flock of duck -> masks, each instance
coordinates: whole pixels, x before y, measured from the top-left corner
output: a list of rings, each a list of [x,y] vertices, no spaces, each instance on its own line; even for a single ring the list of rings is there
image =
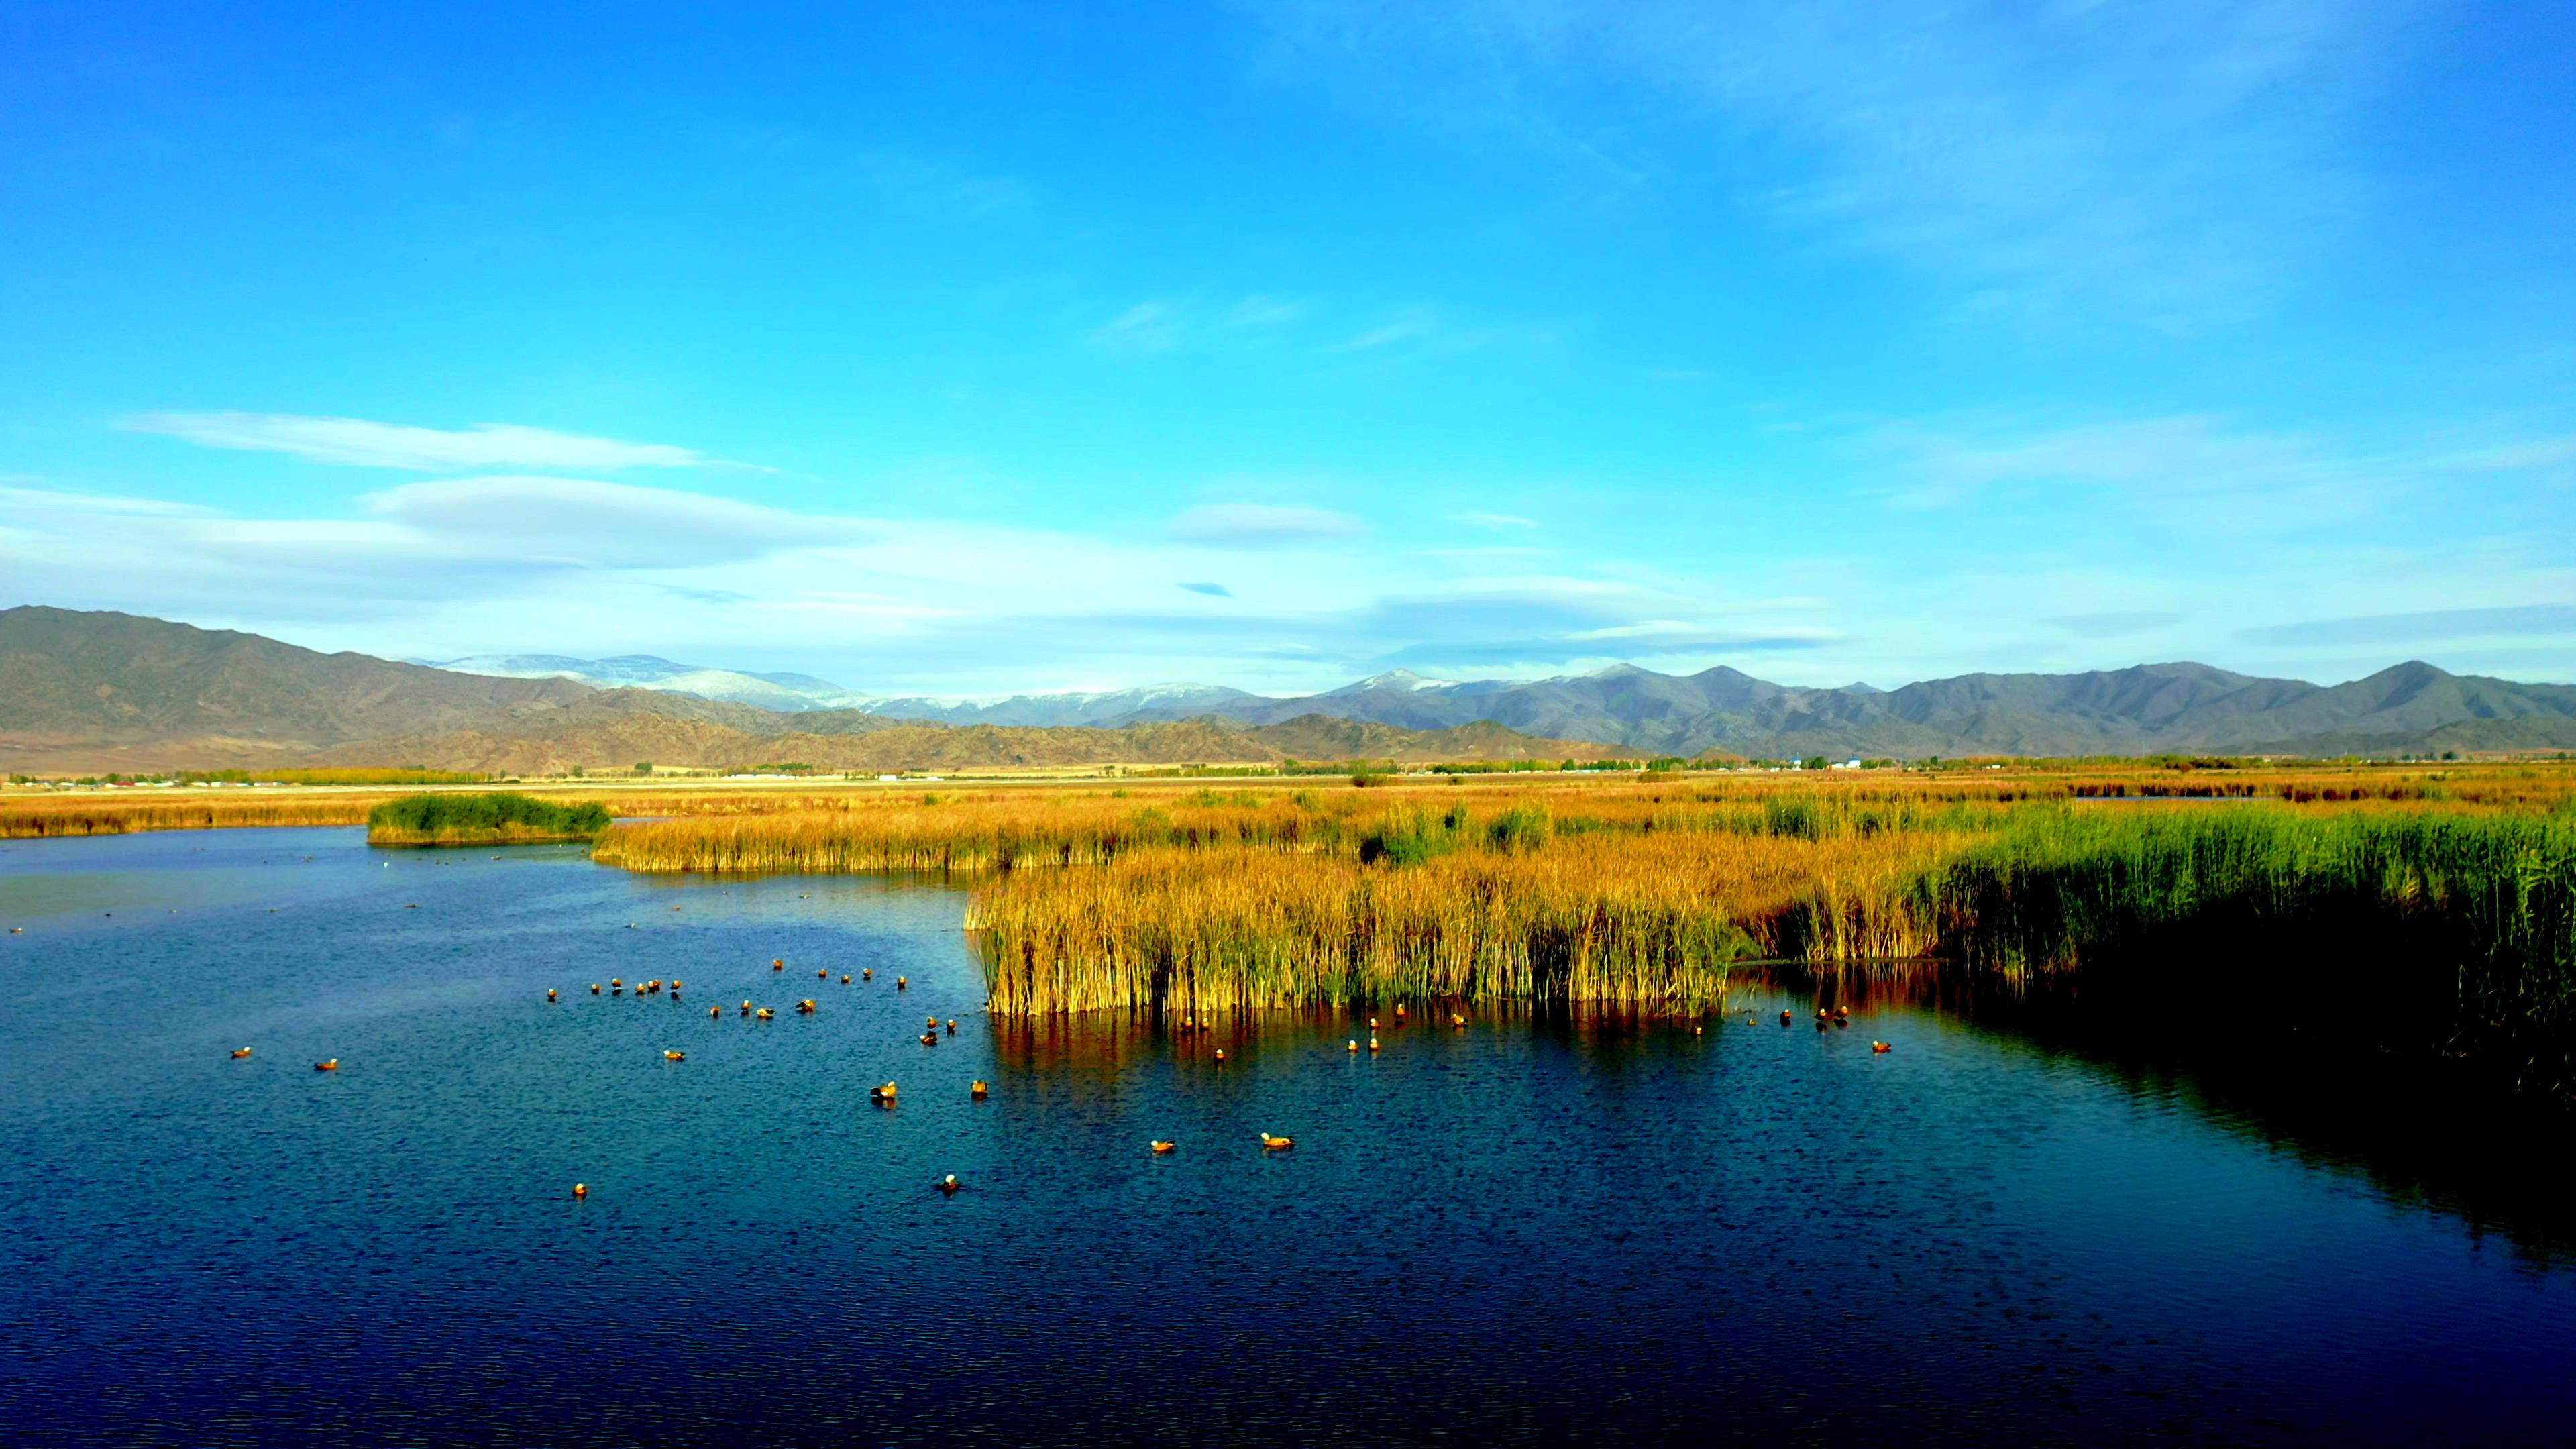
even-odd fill
[[[957,1030],[957,1019],[928,1015],[918,1041],[925,1047],[937,1047],[943,1034],[953,1036]],[[657,979],[635,983],[631,989],[637,998],[667,993],[675,1003],[681,998],[683,982],[675,977],[667,982]],[[1817,1008],[1816,1025],[1819,1032],[1850,1026],[1849,1007]],[[898,1084],[891,1080],[868,1089],[870,1103],[889,1110],[898,1103]],[[1264,1151],[1281,1151],[1294,1147],[1294,1139],[1262,1130],[1259,1134]],[[760,1021],[774,1020],[774,1012],[747,999],[740,1002],[739,1014]],[[1208,1031],[1214,1024],[1185,1014],[1176,1029],[1184,1034]],[[1367,1052],[1381,1051],[1379,1017],[1368,1017]],[[1154,1156],[1176,1153],[1177,1141],[1153,1138],[1147,1146]],[[970,1100],[981,1102],[990,1098],[989,1084],[979,1077],[969,1084]],[[953,1196],[962,1186],[954,1174],[947,1174],[934,1186],[944,1195]],[[620,978],[611,977],[606,988],[606,995],[622,996],[631,988]],[[818,1009],[815,998],[803,998],[795,1008],[800,1015],[814,1015]],[[340,1061],[335,1057],[313,1063],[315,1072],[336,1072]],[[1399,1002],[1393,1008],[1395,1026],[1407,1025],[1408,1005]],[[662,1054],[665,1063],[685,1063],[684,1051],[665,1049]],[[1449,1014],[1451,1030],[1463,1031],[1468,1023],[1463,1014]],[[1872,1054],[1889,1054],[1893,1049],[1889,1042],[1872,1040]],[[245,1046],[230,1051],[234,1060],[251,1058],[253,1048]],[[1794,1023],[1794,1012],[1784,1008],[1778,1015],[1784,1029]],[[1356,1055],[1363,1049],[1361,1039],[1353,1038],[1346,1043],[1347,1052]],[[571,1193],[575,1199],[587,1198],[587,1184],[575,1183]],[[897,991],[908,990],[908,977],[897,975],[894,985]],[[559,1003],[559,990],[550,987],[545,994],[548,1003]],[[1225,1050],[1213,1050],[1213,1061],[1220,1066],[1227,1061]],[[873,968],[861,968],[858,980],[873,981]],[[784,958],[773,958],[773,973],[784,973]],[[594,997],[604,993],[601,984],[591,983],[588,990]],[[710,1006],[709,1018],[721,1019],[722,1007]],[[842,972],[838,984],[852,985],[852,975]],[[817,979],[830,980],[832,972],[818,968]],[[1746,1024],[1753,1024],[1754,1012],[1745,1011]],[[1704,1034],[1704,1028],[1694,1026],[1694,1035]]]

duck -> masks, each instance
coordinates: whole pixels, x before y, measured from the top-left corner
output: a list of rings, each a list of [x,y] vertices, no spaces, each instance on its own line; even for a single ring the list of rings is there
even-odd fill
[[[677,1063],[685,1061],[685,1053],[674,1050],[664,1050],[663,1055],[666,1062]]]
[[[1293,1146],[1293,1139],[1283,1136],[1275,1136],[1264,1131],[1260,1134],[1263,1147],[1268,1150],[1283,1150]]]
[[[246,1059],[252,1055],[252,1048],[246,1046],[231,1050],[231,1059]]]
[[[1226,1060],[1226,1055],[1224,1049],[1220,1048],[1215,1050],[1214,1055],[1214,1061],[1218,1064],[1223,1064]]]
[[[747,1015],[751,1013],[753,1009],[753,1003],[748,1000],[743,1000],[740,1005],[740,1009],[741,1013]]]
[[[1404,1003],[1398,1003],[1395,1008],[1395,1015],[1398,1019],[1400,1023],[1407,1013],[1407,1009]]]
[[[937,1046],[939,1039],[935,1033],[925,1032],[918,1039],[923,1046]]]
[[[1848,1025],[1850,1014],[1848,1006],[1837,1006],[1834,1010],[1834,1016],[1838,1024]]]
[[[709,1012],[711,1019],[720,1018],[720,1007],[711,1006]]]
[[[897,1083],[890,1081],[880,1086],[869,1088],[869,1100],[885,1105],[893,1105],[897,1096]]]
[[[816,1010],[816,1003],[811,999],[803,999],[798,1006],[799,1014],[814,1014]]]
[[[592,983],[589,988],[592,995],[600,994],[601,990],[600,984]]]
[[[976,1079],[970,1085],[970,1098],[974,1100],[985,1100],[989,1094],[989,1086],[983,1079]]]
[[[1176,1150],[1176,1142],[1156,1139],[1149,1141],[1149,1147],[1152,1153],[1159,1155],[1170,1154]]]
[[[1346,1044],[1346,1050],[1351,1053],[1357,1053],[1359,1049],[1359,1044],[1356,1039],[1351,1039]]]
[[[670,990],[676,994],[682,989],[682,983],[680,979],[674,978],[669,984]]]
[[[925,1025],[926,1029],[936,1029],[939,1025],[939,1019],[935,1016],[927,1016],[925,1019]]]
[[[817,975],[819,979],[828,979],[828,971],[823,969],[818,969]]]
[[[945,1027],[947,1033],[953,1035],[957,1029],[957,1024],[954,1018],[946,1020]]]
[[[1882,1041],[1873,1041],[1871,1045],[1874,1054],[1886,1054],[1892,1051],[1892,1045]]]
[[[547,992],[547,1000],[555,1003],[558,999],[557,990],[550,988]]]
[[[340,1067],[336,1057],[315,1063],[313,1068],[317,1071],[334,1072]]]
[[[612,978],[610,985],[613,987],[622,987],[622,978]]]
[[[851,977],[845,972],[840,978],[840,984],[846,985],[851,983]]]
[[[903,990],[908,988],[908,978],[900,975],[896,979],[896,984],[899,990]]]
[[[1372,1052],[1380,1051],[1380,1043],[1378,1038],[1373,1035],[1368,1042],[1368,1049]]]
[[[773,959],[773,971],[783,971],[783,959]]]
[[[587,1198],[588,1190],[586,1184],[577,1182],[572,1189],[572,1196],[577,1199]]]
[[[1694,1025],[1694,1036],[1704,1036],[1705,1032],[1704,1026],[1700,1026]]]
[[[767,1008],[759,1008],[755,1014],[755,1019],[765,1021],[774,1019],[774,1014],[772,1010]]]
[[[1463,1029],[1467,1025],[1466,1020],[1462,1014],[1453,1013],[1450,1018],[1450,1023],[1454,1029]]]
[[[960,1184],[954,1174],[947,1174],[938,1185],[938,1189],[944,1194],[953,1196],[960,1189]]]
[[[1784,1026],[1790,1025],[1793,1020],[1793,1014],[1791,1010],[1784,1008],[1780,1014],[1780,1023]]]
[[[1373,1016],[1368,1019],[1368,1026],[1373,1032],[1378,1029],[1379,1023],[1377,1018]]]

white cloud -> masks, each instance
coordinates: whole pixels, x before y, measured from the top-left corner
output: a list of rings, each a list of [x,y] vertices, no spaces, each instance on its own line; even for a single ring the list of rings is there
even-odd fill
[[[1183,325],[1179,309],[1171,303],[1155,299],[1137,303],[1089,333],[1092,344],[1103,351],[1122,354],[1148,354],[1169,351],[1181,344]]]
[[[210,447],[282,453],[324,463],[428,471],[520,467],[601,471],[635,467],[690,467],[716,462],[690,449],[559,433],[526,426],[488,423],[451,431],[346,418],[223,412],[151,412],[125,418],[117,425],[125,430],[169,436]]]
[[[1269,70],[1317,86],[1351,107],[1480,143],[1499,135],[1622,194],[1724,184],[1744,200],[1858,250],[1965,283],[1968,307],[2112,314],[2153,326],[2196,326],[2254,312],[2359,218],[2373,199],[2355,138],[2403,8],[2306,0],[2173,0],[2163,5],[1958,6],[1939,0],[1712,9],[1693,0],[1642,0],[1606,8],[1576,0],[1382,5],[1366,0],[1271,0],[1254,7],[1273,33]]]
[[[1180,542],[1239,548],[1279,547],[1336,542],[1357,538],[1366,532],[1365,526],[1352,515],[1318,509],[1237,503],[1199,506],[1176,516],[1166,527],[1166,536]]]
[[[1447,515],[1452,521],[1490,529],[1535,529],[1538,525],[1536,520],[1524,516],[1472,511],[1466,511]]]
[[[678,567],[758,557],[785,550],[840,547],[872,540],[879,530],[861,520],[804,515],[712,495],[591,480],[530,476],[492,476],[413,483],[369,496],[363,501],[374,514],[435,535],[525,546],[614,568]]]

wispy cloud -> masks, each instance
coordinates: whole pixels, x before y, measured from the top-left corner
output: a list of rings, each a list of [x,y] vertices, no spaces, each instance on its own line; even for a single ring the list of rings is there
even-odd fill
[[[1179,584],[1180,588],[1194,593],[1217,598],[1233,598],[1232,591],[1222,584],[1213,582],[1184,582]]]
[[[209,447],[279,453],[332,464],[428,471],[500,468],[558,468],[579,471],[703,466],[717,461],[690,449],[560,433],[539,428],[505,424],[481,424],[455,431],[345,418],[221,411],[217,412],[150,412],[123,418],[117,426],[127,431],[163,435]]]
[[[2243,630],[2239,636],[2249,642],[2278,645],[2379,645],[2506,636],[2576,636],[2576,604],[2537,604],[2522,606],[2446,610],[2336,618]]]
[[[487,476],[414,483],[367,496],[362,502],[377,516],[449,539],[474,539],[523,548],[532,542],[551,553],[614,568],[668,567],[755,558],[790,548],[822,548],[864,543],[879,536],[879,529],[860,520],[811,516],[704,494],[595,480],[529,476]]]
[[[1712,11],[1690,0],[1643,0],[1606,9],[1576,0],[1540,0],[1500,7],[1448,0],[1389,7],[1360,0],[1278,0],[1256,7],[1276,39],[1266,64],[1363,110],[1443,131],[1501,135],[1626,187],[1687,188],[1723,176],[1745,198],[1846,245],[1964,283],[1967,306],[2114,314],[2153,326],[2197,326],[2256,311],[2370,201],[2352,137],[2402,8],[2296,0],[2185,0],[2150,8],[2088,4],[1967,8],[1933,0]]]
[[[1241,328],[1275,328],[1298,322],[1309,309],[1302,303],[1258,295],[1244,297],[1227,310],[1224,317],[1228,325]]]
[[[1088,337],[1094,346],[1106,352],[1131,355],[1167,352],[1178,346],[1183,338],[1183,326],[1179,309],[1172,302],[1148,300],[1135,304],[1108,321],[1091,330]]]
[[[1537,521],[1523,516],[1475,511],[1468,511],[1446,515],[1453,521],[1487,529],[1533,529],[1538,526]]]
[[[2147,632],[2180,622],[2182,616],[2176,613],[2152,611],[2102,612],[2050,616],[2039,621],[2085,639],[2113,639]]]
[[[1308,508],[1237,503],[1206,505],[1188,510],[1171,520],[1165,534],[1174,541],[1237,548],[1283,547],[1338,542],[1357,538],[1367,531],[1360,520],[1348,514]]]

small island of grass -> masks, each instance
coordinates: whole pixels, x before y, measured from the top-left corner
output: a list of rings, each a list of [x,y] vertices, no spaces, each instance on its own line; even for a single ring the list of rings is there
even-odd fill
[[[597,801],[565,806],[517,793],[423,793],[377,805],[368,818],[370,845],[431,846],[590,841],[611,824],[611,813]]]

